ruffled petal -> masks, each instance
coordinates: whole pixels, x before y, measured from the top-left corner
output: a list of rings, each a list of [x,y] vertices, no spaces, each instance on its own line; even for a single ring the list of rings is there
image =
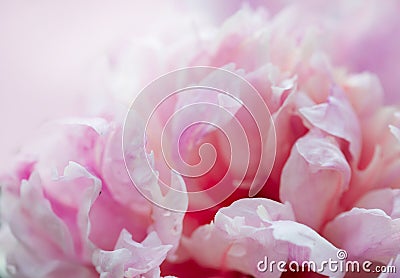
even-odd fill
[[[168,259],[173,260],[176,258],[175,253],[179,246],[183,228],[183,220],[185,215],[184,211],[188,208],[188,198],[184,198],[182,199],[180,194],[175,194],[175,190],[178,190],[182,192],[186,192],[186,188],[185,184],[180,176],[173,174],[171,178],[171,189],[163,198],[159,203],[165,207],[154,206],[152,213],[153,224],[150,228],[150,230],[155,230],[163,243],[166,244],[172,245],[172,247],[168,254]],[[175,204],[179,204],[179,211],[171,211],[167,208],[178,206]]]
[[[60,277],[66,277],[70,274],[88,275],[93,273],[94,268],[88,267],[94,247],[88,238],[90,230],[89,217],[89,211],[94,201],[99,196],[101,181],[91,174],[84,168],[78,164],[71,162],[65,169],[64,174],[52,183],[56,186],[62,186],[69,187],[75,194],[75,198],[72,202],[70,196],[65,194],[64,198],[55,198],[52,192],[47,191],[48,185],[44,186],[47,181],[41,178],[37,172],[33,172],[29,179],[21,182],[19,197],[13,196],[3,196],[7,198],[14,198],[15,205],[11,211],[7,212],[8,221],[12,234],[18,241],[13,251],[8,254],[8,263],[15,272],[23,277],[31,275],[33,269],[37,268],[42,271],[43,277],[56,274]],[[41,249],[39,253],[34,250]],[[76,189],[80,187],[80,192]]]
[[[140,129],[140,124],[136,115],[132,115],[129,124],[137,123],[137,126],[130,126],[126,127],[124,155],[129,174],[136,188],[142,195],[141,197],[148,203],[144,205],[150,204],[151,214],[150,214],[152,222],[148,227],[149,232],[155,230],[163,243],[174,247],[169,251],[169,259],[173,259],[175,251],[177,250],[182,232],[183,218],[188,207],[188,195],[186,192],[186,186],[182,178],[174,172],[169,173],[170,177],[170,181],[168,185],[161,179],[159,174],[156,170],[154,158],[154,153],[146,153],[143,135]],[[125,190],[129,190],[125,184],[124,186]],[[132,197],[137,198],[132,192]]]
[[[219,210],[212,223],[198,228],[189,239],[185,240],[185,247],[192,257],[204,266],[224,270],[235,270],[258,277],[280,277],[281,273],[277,271],[267,271],[263,272],[258,269],[263,264],[263,260],[267,257],[269,261],[296,261],[301,263],[307,260],[313,260],[317,263],[321,261],[336,258],[338,249],[319,235],[309,227],[293,221],[294,217],[290,204],[283,204],[267,199],[256,199],[242,199],[235,202],[230,206]],[[334,277],[342,277],[342,274],[331,273],[327,270],[321,273]]]
[[[129,209],[141,218],[148,218],[151,213],[151,203],[145,199],[135,186],[129,175],[125,162],[124,157],[129,161],[142,159],[141,155],[143,152],[144,142],[140,138],[140,133],[135,137],[136,141],[132,140],[131,148],[127,148],[124,153],[122,142],[123,136],[123,130],[122,126],[117,126],[110,129],[110,131],[104,143],[98,143],[100,144],[104,144],[104,150],[101,159],[99,159],[99,170],[106,186],[109,191],[111,196],[115,200],[121,205]]]
[[[168,252],[172,247],[171,245],[163,245],[155,232],[151,233],[140,243],[133,240],[131,234],[125,230],[122,230],[120,234],[119,238],[113,251],[100,250],[93,255],[93,262],[97,270],[102,278],[113,277],[128,277],[126,278],[142,277],[153,278],[160,277],[160,265],[165,259]]]

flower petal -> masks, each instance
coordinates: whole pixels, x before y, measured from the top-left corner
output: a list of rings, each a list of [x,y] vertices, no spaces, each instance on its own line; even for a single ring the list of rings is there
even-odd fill
[[[96,268],[102,278],[113,277],[125,277],[129,278],[138,277],[160,277],[160,271],[159,266],[165,259],[169,250],[173,246],[169,245],[163,245],[155,232],[151,233],[140,243],[133,241],[130,233],[125,230],[122,230],[115,247],[114,251],[110,251],[100,250],[93,255],[93,262],[96,266]]]
[[[285,202],[290,202],[294,209],[295,214],[298,221],[311,227],[318,231],[326,221],[333,217],[339,210],[339,202],[341,194],[347,189],[351,175],[349,166],[345,158],[334,139],[325,135],[318,130],[312,130],[306,135],[298,140],[295,144],[282,172],[281,180],[280,195],[281,200]]]
[[[71,203],[69,197],[61,198],[55,198],[52,192],[47,191],[48,185],[43,185],[48,182],[39,176],[38,172],[33,172],[29,179],[21,182],[19,197],[5,195],[4,198],[15,198],[15,205],[12,210],[7,212],[8,222],[12,233],[18,241],[13,251],[8,254],[8,263],[15,268],[16,273],[29,276],[34,268],[41,269],[43,276],[54,275],[61,277],[68,277],[68,274],[86,275],[93,274],[93,269],[89,265],[94,247],[88,238],[90,230],[89,223],[89,211],[94,201],[98,197],[101,185],[100,180],[93,176],[84,168],[78,164],[71,162],[66,168],[62,177],[52,183],[56,186],[63,185],[70,188],[75,194],[76,203]],[[34,250],[41,249],[39,253]],[[76,191],[79,186],[81,191]]]
[[[382,273],[378,278],[394,278],[398,277],[397,270],[399,270],[400,268],[400,255],[399,255],[394,258],[390,260],[386,267],[387,272],[386,273]],[[390,271],[389,269],[390,267]]]
[[[366,194],[360,199],[355,203],[355,207],[363,208],[368,209],[381,209],[389,216],[393,219],[400,218],[400,189],[392,189],[386,188],[388,189],[383,189],[371,191]]]
[[[327,102],[310,107],[301,108],[300,111],[304,118],[310,122],[312,126],[314,126],[332,135],[345,140],[350,144],[349,148],[353,160],[358,161],[359,159],[361,148],[361,131],[357,116],[343,91],[339,88],[335,86],[332,90]],[[337,124],[339,122],[342,124]]]
[[[346,250],[349,255],[349,259],[366,259],[387,264],[391,259],[400,253],[400,219],[393,219],[380,209],[369,209],[353,208],[351,211],[345,212],[336,217],[334,220],[327,224],[322,234],[335,245]]]
[[[259,272],[258,263],[267,257],[269,261],[282,261],[287,262],[292,260],[301,263],[306,260],[313,260],[317,263],[321,261],[336,258],[338,249],[328,242],[309,227],[293,221],[293,213],[289,204],[283,204],[267,199],[256,198],[252,199],[242,199],[235,202],[230,206],[219,210],[216,215],[213,223],[200,227],[192,233],[191,238],[185,240],[184,244],[188,252],[203,266],[225,270],[235,270],[258,277],[280,277],[281,273],[276,271]],[[342,274],[325,272],[321,273],[334,277],[342,277]]]

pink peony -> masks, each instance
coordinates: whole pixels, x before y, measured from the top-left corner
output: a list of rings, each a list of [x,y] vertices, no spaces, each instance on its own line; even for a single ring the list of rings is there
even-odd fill
[[[384,92],[378,78],[372,72],[350,73],[335,64],[337,56],[325,43],[338,35],[336,28],[326,28],[324,18],[310,18],[311,23],[302,21],[304,10],[299,8],[284,9],[270,18],[264,10],[244,7],[223,23],[221,27],[171,41],[166,49],[157,47],[166,41],[149,44],[138,42],[128,43],[110,52],[110,68],[105,69],[111,92],[116,95],[121,85],[139,90],[158,75],[182,66],[210,66],[204,70],[195,68],[175,72],[179,78],[168,79],[166,75],[147,86],[141,94],[126,91],[115,97],[119,100],[137,97],[125,120],[126,105],[114,105],[114,99],[96,116],[65,119],[47,124],[32,138],[1,177],[1,237],[9,274],[14,277],[157,277],[168,275],[183,277],[233,277],[249,275],[256,277],[286,277],[291,275],[344,277],[346,272],[315,268],[308,272],[259,271],[260,261],[264,260],[302,263],[310,260],[318,265],[329,260],[371,261],[373,265],[400,267],[400,109],[395,106],[384,106]],[[164,57],[151,64],[134,65],[144,48],[150,57]],[[162,100],[164,94],[189,85],[204,86],[191,92],[184,92]],[[190,125],[203,120],[213,124]],[[397,274],[383,273],[379,277],[392,277]],[[206,86],[222,90],[210,92]],[[341,66],[353,66],[343,60]],[[210,191],[217,184],[221,190]],[[337,258],[345,250],[346,257]]]

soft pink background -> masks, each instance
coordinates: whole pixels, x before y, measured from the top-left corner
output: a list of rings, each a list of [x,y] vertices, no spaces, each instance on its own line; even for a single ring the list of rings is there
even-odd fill
[[[17,151],[19,145],[44,121],[67,115],[77,115],[84,102],[84,96],[97,94],[96,89],[91,80],[94,71],[93,64],[113,43],[126,37],[141,36],[158,28],[161,22],[157,19],[170,17],[174,6],[168,7],[161,2],[153,5],[146,1],[141,2],[135,1],[54,1],[50,0],[28,1],[0,1],[0,124],[1,128],[0,145],[0,166],[6,165],[9,155]]]

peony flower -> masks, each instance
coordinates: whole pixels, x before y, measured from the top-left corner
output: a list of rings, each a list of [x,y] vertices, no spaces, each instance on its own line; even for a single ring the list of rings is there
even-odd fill
[[[318,266],[329,260],[369,261],[374,265],[399,267],[400,247],[399,175],[400,138],[399,107],[384,105],[384,93],[378,77],[369,72],[349,73],[345,68],[351,64],[336,65],[336,56],[326,45],[325,39],[337,38],[336,28],[326,28],[324,17],[303,22],[304,9],[290,7],[269,18],[265,10],[244,7],[216,29],[174,41],[164,49],[134,42],[112,52],[112,65],[107,74],[111,92],[116,95],[120,84],[139,90],[156,74],[183,66],[191,67],[165,75],[146,86],[141,93],[129,92],[134,99],[131,109],[110,103],[95,116],[68,119],[48,124],[20,153],[12,167],[1,178],[2,239],[7,242],[6,256],[9,275],[17,277],[157,277],[168,275],[183,277],[233,277],[249,275],[256,277],[277,277],[294,275],[344,277],[346,272],[312,266],[307,272],[295,273],[286,264],[312,262]],[[137,59],[143,46],[153,58],[163,56],[163,61],[122,70]],[[285,263],[284,270],[274,271],[267,268],[267,260]],[[388,272],[379,277],[391,277]]]

